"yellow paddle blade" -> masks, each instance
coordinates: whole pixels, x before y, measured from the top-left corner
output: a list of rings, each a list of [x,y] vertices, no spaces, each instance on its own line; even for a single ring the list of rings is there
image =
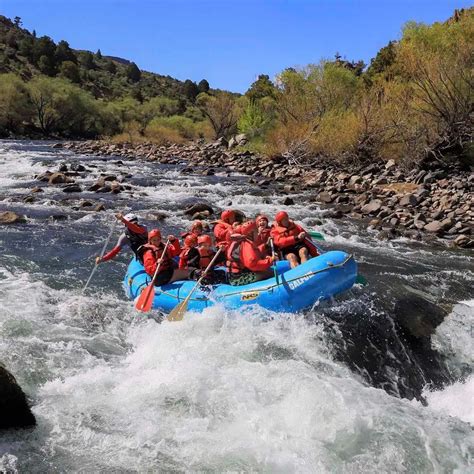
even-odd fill
[[[167,317],[168,321],[181,321],[183,318],[185,313],[186,313],[188,305],[188,299],[186,298],[183,302],[179,303],[170,313]]]

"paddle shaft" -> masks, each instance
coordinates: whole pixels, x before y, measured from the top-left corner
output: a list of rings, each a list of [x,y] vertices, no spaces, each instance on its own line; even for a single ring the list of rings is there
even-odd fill
[[[100,258],[101,260],[103,256],[115,229],[117,222],[118,221],[114,221],[108,236],[103,246],[102,250],[100,254]],[[98,266],[98,263],[96,262],[86,283],[82,291],[82,293],[84,293],[88,286]]]
[[[152,281],[151,279],[151,284],[154,285],[159,271],[162,263],[166,256],[166,254],[168,247],[170,243],[170,240],[168,239],[165,244],[165,246],[161,256],[158,262],[157,267],[153,276]]]
[[[274,245],[273,239],[271,237],[270,239],[270,245],[271,247],[272,255],[274,258],[273,266],[274,270],[275,280],[276,280],[276,284],[279,285],[279,281],[278,274],[276,266],[276,258],[275,260],[276,255]]]

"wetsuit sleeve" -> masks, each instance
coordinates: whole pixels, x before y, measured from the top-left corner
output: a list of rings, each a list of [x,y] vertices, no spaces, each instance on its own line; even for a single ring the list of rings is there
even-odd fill
[[[153,277],[155,270],[156,272],[157,263],[152,250],[147,250],[144,254],[143,258],[144,266],[145,270],[147,274]]]
[[[113,259],[121,250],[124,246],[128,244],[129,246],[129,240],[125,233],[122,233],[119,238],[115,247],[110,251],[102,257],[102,261],[107,261]]]
[[[126,227],[131,231],[137,234],[143,234],[147,233],[147,229],[145,227],[138,224],[133,223],[129,221],[124,218],[120,219]]]
[[[107,261],[112,259],[120,252],[122,247],[120,245],[116,245],[113,249],[104,255],[101,260],[103,261]]]
[[[282,236],[280,232],[276,229],[272,229],[271,234],[271,236],[273,239],[275,246],[282,248],[295,245],[298,242],[295,236]]]
[[[241,250],[241,260],[244,267],[254,272],[263,271],[267,270],[272,265],[272,261],[270,257],[262,258],[254,249],[251,244],[243,243]]]

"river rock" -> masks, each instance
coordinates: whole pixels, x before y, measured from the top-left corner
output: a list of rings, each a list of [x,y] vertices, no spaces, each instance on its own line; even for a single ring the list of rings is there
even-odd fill
[[[26,222],[24,216],[19,215],[14,212],[10,211],[3,211],[5,212],[0,212],[0,224],[13,224],[22,223]]]
[[[33,203],[35,201],[35,197],[31,195],[27,196],[23,199],[24,204],[25,203]]]
[[[85,172],[86,170],[85,166],[79,163],[73,163],[70,165],[70,169],[73,171],[78,172]]]
[[[52,148],[58,149],[59,148],[63,148],[63,144],[61,143],[56,143],[52,145]]]
[[[401,298],[396,301],[394,310],[396,321],[413,336],[418,338],[431,336],[446,317],[447,312],[425,298],[410,293],[408,296]]]
[[[443,224],[439,221],[435,220],[424,226],[424,230],[431,233],[441,233],[443,230]]]
[[[283,201],[282,204],[286,206],[294,205],[295,204],[294,200],[290,197],[286,197]]]
[[[147,220],[160,222],[161,221],[162,221],[169,217],[166,213],[160,212],[150,212],[145,216]]]
[[[105,211],[105,205],[103,203],[99,203],[95,205],[92,210],[96,212],[103,211]]]
[[[382,205],[382,201],[378,199],[376,199],[371,201],[367,204],[363,206],[362,205],[361,212],[364,214],[375,214],[381,209]]]
[[[409,206],[413,207],[417,205],[420,199],[416,196],[412,194],[407,194],[399,201],[399,205],[403,207]]]
[[[326,203],[328,204],[333,202],[336,197],[336,196],[333,195],[325,191],[322,192],[318,194],[318,200],[324,203]]]
[[[385,165],[385,169],[388,170],[392,169],[396,167],[396,164],[394,160],[392,159],[389,159]]]
[[[4,367],[0,364],[0,429],[19,428],[34,426],[37,422],[28,405],[25,394],[17,382],[14,376]]]
[[[200,212],[197,212],[191,216],[191,219],[194,220],[205,220],[209,218],[210,216],[210,215],[209,211],[204,211]]]
[[[462,234],[455,238],[453,242],[456,246],[464,248],[474,248],[474,240],[471,239],[468,235]]]
[[[61,190],[64,192],[69,193],[78,192],[82,192],[82,188],[77,184],[69,184],[71,185],[67,185]]]
[[[41,188],[39,187],[33,187],[30,192],[33,193],[38,193],[43,192],[45,191]]]
[[[67,177],[64,173],[60,172],[55,172],[50,175],[48,180],[49,184],[54,184],[69,183],[73,181],[72,179]]]
[[[213,209],[209,204],[205,203],[197,203],[193,205],[184,210],[184,214],[186,215],[193,216],[194,214],[206,211],[209,212],[209,215],[215,214]]]

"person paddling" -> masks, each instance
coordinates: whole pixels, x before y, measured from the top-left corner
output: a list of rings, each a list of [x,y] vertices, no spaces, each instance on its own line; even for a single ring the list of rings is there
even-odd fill
[[[276,256],[266,256],[260,251],[255,242],[257,234],[257,224],[253,221],[249,221],[235,228],[234,232],[231,236],[231,242],[226,251],[229,283],[234,286],[239,286],[270,278],[273,274],[271,267],[276,260]]]
[[[270,234],[275,246],[280,250],[282,254],[290,263],[291,268],[294,268],[300,264],[306,262],[310,257],[314,257],[319,255],[317,248],[311,240],[307,232],[300,226],[290,220],[288,214],[284,211],[279,211],[275,217],[275,221]]]
[[[197,248],[198,243],[198,239],[195,234],[191,233],[185,237],[184,242],[184,247],[180,254],[179,259],[179,263],[178,268],[183,270],[188,268],[195,269],[200,268],[200,260],[201,256]]]
[[[132,213],[127,214],[124,216],[120,213],[116,214],[116,218],[126,226],[125,231],[120,236],[115,247],[102,257],[99,256],[95,258],[97,264],[113,259],[119,254],[123,247],[127,246],[131,248],[137,258],[140,259],[141,255],[139,250],[143,245],[147,243],[147,237],[148,233],[146,227],[138,223],[138,217]]]
[[[155,280],[155,285],[159,286],[179,280],[185,280],[189,279],[191,271],[188,269],[178,269],[174,268],[174,263],[173,258],[179,255],[181,251],[179,240],[171,234],[168,238],[169,244],[163,259],[157,276]],[[152,277],[155,273],[158,263],[162,257],[165,246],[162,240],[161,232],[157,229],[152,229],[148,235],[148,243],[143,246],[144,248],[143,260],[146,273]]]
[[[232,210],[224,210],[221,214],[221,218],[217,222],[214,228],[214,233],[216,245],[224,244],[222,245],[226,246],[230,243],[230,236],[233,229],[233,225],[236,221],[236,213]]]

